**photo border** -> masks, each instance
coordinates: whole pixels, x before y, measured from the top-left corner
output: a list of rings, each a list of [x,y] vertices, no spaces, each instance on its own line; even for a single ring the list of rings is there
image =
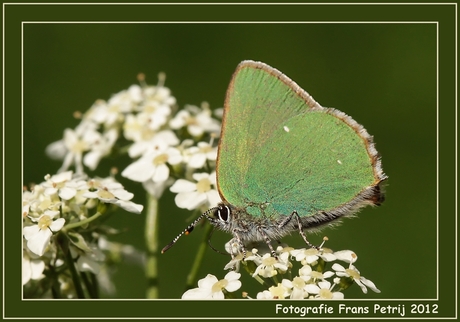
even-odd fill
[[[3,3],[3,111],[2,116],[3,134],[3,168],[3,204],[3,274],[2,278],[3,294],[3,319],[25,318],[30,319],[63,319],[67,318],[100,319],[256,319],[304,318],[295,313],[283,314],[276,313],[276,304],[299,306],[334,307],[334,314],[319,313],[306,316],[321,319],[339,318],[348,319],[363,319],[376,318],[401,319],[400,314],[337,315],[338,306],[344,302],[348,306],[383,306],[405,307],[405,318],[457,318],[458,289],[457,266],[457,119],[457,3],[186,3]],[[22,95],[22,82],[23,26],[32,23],[214,23],[431,23],[437,25],[437,185],[437,246],[438,254],[436,299],[411,299],[347,300],[324,302],[307,302],[288,300],[283,302],[265,301],[233,300],[230,309],[228,300],[211,302],[206,301],[117,299],[91,300],[22,300],[22,287],[18,287],[21,267],[18,248],[22,246],[17,234],[22,232],[22,227],[11,214],[17,213],[17,207],[22,201],[22,120],[23,116]],[[410,314],[411,305],[420,305],[432,309],[437,305],[438,313]],[[156,16],[149,15],[146,7],[155,6]],[[17,176],[21,176],[21,195],[15,192],[18,188]],[[299,8],[308,6],[308,17]],[[452,233],[455,241],[452,245]]]

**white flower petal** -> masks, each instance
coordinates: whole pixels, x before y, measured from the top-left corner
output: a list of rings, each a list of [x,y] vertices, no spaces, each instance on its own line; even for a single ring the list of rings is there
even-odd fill
[[[45,268],[45,264],[44,261],[37,259],[36,260],[32,260],[30,261],[31,273],[31,279],[37,280],[43,277],[43,274],[42,274]]]
[[[182,179],[179,179],[170,187],[170,191],[175,193],[186,192],[191,192],[196,190],[196,184],[191,182],[187,180]]]
[[[206,201],[206,196],[205,194],[201,194],[195,191],[196,192],[180,193],[175,197],[175,199],[176,204],[179,208],[191,210],[196,209],[202,204]]]
[[[305,289],[308,293],[313,294],[318,294],[320,290],[320,289],[317,285],[313,284],[307,284],[305,287]]]
[[[241,287],[242,284],[241,281],[237,280],[231,280],[233,281],[229,281],[228,285],[224,288],[229,292],[233,292],[237,290]]]
[[[378,293],[382,292],[377,288],[373,282],[363,277],[360,278],[362,279],[359,279],[363,282],[362,283],[368,287],[373,291],[377,293]]]
[[[27,246],[31,252],[35,253],[37,255],[41,256],[44,254],[45,250],[49,243],[52,235],[52,232],[48,229],[44,229],[42,230],[41,230],[31,238],[27,241]]]
[[[210,205],[210,207],[214,207],[218,205],[221,201],[220,195],[219,195],[217,191],[213,189],[207,192],[206,193],[207,198]]]
[[[28,226],[23,228],[23,234],[26,240],[28,240],[37,234],[40,230],[41,229],[37,226],[39,225],[31,225],[33,226]]]
[[[132,203],[134,202],[128,201],[118,200],[114,203],[116,204],[127,211],[134,213],[139,214],[141,213],[143,209],[143,205]]]
[[[334,254],[338,260],[344,261],[348,263],[352,263],[356,261],[357,260],[357,256],[353,251],[349,250],[344,250],[342,251],[338,251],[334,253]]]
[[[77,193],[76,189],[71,188],[67,187],[62,187],[64,188],[60,189],[59,194],[60,197],[65,200],[69,200],[73,198],[76,194]]]
[[[98,195],[96,191],[88,191],[84,193],[83,193],[82,197],[90,199],[98,199]]]
[[[186,291],[182,296],[181,298],[184,299],[194,300],[195,299],[208,299],[212,298],[212,296],[211,289],[207,289],[195,288],[196,289],[191,289]]]
[[[32,271],[29,258],[25,258],[23,255],[22,262],[22,285],[23,285],[27,284],[30,279],[31,279]]]
[[[224,279],[229,280],[227,281],[239,280],[239,279],[241,276],[241,274],[234,271],[231,271],[229,272],[225,275]]]
[[[206,274],[208,275],[204,278],[199,280],[198,283],[198,287],[201,289],[211,289],[214,284],[219,281],[218,280],[217,277],[211,274]]]
[[[155,172],[155,167],[153,167],[151,162],[146,160],[143,158],[129,165],[125,168],[121,174],[122,176],[134,181],[141,182],[147,181],[147,180],[152,178]]]
[[[337,272],[345,272],[345,268],[341,265],[337,263],[335,263],[332,265],[332,269],[333,269]]]
[[[202,168],[206,161],[206,156],[203,154],[193,154],[188,162],[188,166],[192,168],[197,169]]]
[[[65,219],[63,218],[59,218],[52,222],[50,226],[49,227],[53,232],[57,232],[58,231],[63,227],[65,223]]]
[[[212,299],[225,299],[225,297],[222,291],[217,292],[213,293],[212,294]]]
[[[109,191],[112,192],[114,196],[121,200],[127,201],[131,200],[134,196],[134,194],[127,191],[128,190],[122,189],[115,189],[117,190],[113,190]]]
[[[156,182],[163,182],[167,180],[169,176],[169,171],[170,173],[168,166],[165,165],[167,164],[161,164],[157,166],[152,178],[153,181]]]

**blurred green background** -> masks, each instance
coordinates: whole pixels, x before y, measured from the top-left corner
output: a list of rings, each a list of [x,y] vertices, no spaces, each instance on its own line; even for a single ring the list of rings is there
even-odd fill
[[[363,295],[359,287],[354,286],[346,292],[346,298],[436,298],[436,28],[434,24],[24,24],[24,183],[41,182],[45,174],[56,172],[61,163],[47,159],[44,151],[48,144],[61,138],[65,128],[78,124],[71,114],[76,110],[86,111],[96,99],[105,99],[136,82],[138,72],[146,73],[149,84],[156,84],[158,72],[163,71],[167,74],[166,86],[171,89],[180,106],[208,101],[212,108],[222,107],[229,80],[237,64],[244,59],[260,60],[282,71],[308,92],[323,106],[337,108],[350,115],[373,135],[387,175],[387,201],[379,208],[365,208],[356,219],[345,221],[338,229],[326,229],[322,234],[309,237],[317,245],[324,234],[329,237],[328,247],[336,250],[350,249],[358,253],[357,267],[365,277],[372,280],[383,293]],[[160,298],[180,298],[196,247],[202,236],[202,229],[197,228],[193,234],[180,240],[173,249],[159,257]],[[190,213],[176,208],[171,193],[166,192],[160,204],[160,248],[187,226]],[[116,271],[117,298],[144,298],[146,282],[142,267],[125,262]],[[144,250],[144,216],[121,212],[111,218],[111,225],[126,230],[115,239]],[[223,267],[230,259],[208,249],[204,265],[197,276],[202,278],[211,273],[222,279],[225,274]],[[135,202],[144,203],[142,186],[119,178],[127,189],[135,193]],[[213,245],[221,250],[230,236],[217,231],[213,238]],[[303,241],[296,235],[284,240],[292,246],[303,247]],[[97,171],[97,175],[106,176],[112,163],[106,160]],[[255,283],[244,277],[242,290],[253,292],[248,286]]]

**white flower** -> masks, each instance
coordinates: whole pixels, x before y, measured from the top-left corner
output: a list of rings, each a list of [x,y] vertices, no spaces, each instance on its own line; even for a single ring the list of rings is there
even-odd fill
[[[308,265],[304,265],[300,270],[299,268],[299,276],[303,278],[303,279],[307,281],[312,280],[314,281],[321,280],[332,277],[335,274],[331,271],[327,271],[323,273],[317,271],[313,271],[311,267],[307,264]]]
[[[70,129],[64,129],[64,138],[61,140],[50,144],[47,148],[47,154],[56,159],[64,158],[63,164],[58,172],[66,171],[74,163],[77,173],[84,173],[82,163],[83,153],[89,150],[92,145],[98,140],[100,139],[100,133],[96,131],[97,126],[98,125],[90,121],[82,121],[74,130]]]
[[[162,105],[173,106],[176,102],[176,101],[175,97],[171,95],[171,93],[170,89],[164,86],[163,85],[164,79],[159,79],[159,84],[161,85],[155,86],[151,86],[144,88],[144,93],[146,102],[147,101],[154,101],[158,102],[158,104]]]
[[[120,183],[116,182],[113,178],[109,177],[109,178],[98,180],[94,179],[87,182],[90,189],[81,196],[86,198],[97,199],[105,203],[113,203],[130,212],[136,213],[140,213],[144,207],[142,205],[136,204],[130,201],[134,195],[126,190],[124,188]]]
[[[38,280],[44,277],[43,272],[45,268],[45,264],[43,260],[34,256],[26,251],[28,250],[24,250],[22,260],[22,285],[26,284],[31,280]]]
[[[35,207],[33,206],[38,202],[36,194],[31,191],[25,190],[27,191],[23,191],[22,202],[22,216],[25,217],[28,215],[31,207]]]
[[[185,152],[187,159],[187,165],[192,168],[197,169],[201,168],[205,165],[206,160],[215,161],[217,157],[217,147],[212,147],[211,143],[203,142],[198,142],[197,146],[189,147]]]
[[[32,221],[37,223],[36,225],[28,226],[23,228],[23,234],[27,242],[27,246],[30,251],[37,255],[41,256],[45,253],[46,247],[50,244],[50,239],[53,233],[59,231],[63,227],[65,223],[65,219],[61,218],[54,220],[55,217],[59,215],[59,211],[54,211],[47,210],[45,213],[36,219],[34,218],[30,218]]]
[[[211,117],[211,111],[207,104],[203,104],[203,109],[201,109],[196,106],[190,105],[186,105],[183,110],[180,110],[173,119],[169,122],[171,129],[179,129],[185,126],[187,127],[187,131],[194,137],[199,137],[205,132],[209,132],[218,133],[220,129],[220,125],[219,122]]]
[[[307,298],[309,294],[308,294],[305,281],[303,278],[299,277],[293,277],[295,278],[291,281],[287,279],[283,279],[282,281],[282,285],[286,288],[290,290],[290,295],[288,296],[292,299],[302,299]]]
[[[135,141],[129,148],[128,153],[131,158],[135,158],[144,154],[151,153],[159,153],[166,150],[170,147],[172,147],[178,144],[179,140],[175,134],[170,130],[165,130],[154,134],[148,139]]]
[[[176,148],[172,147],[167,147],[166,149],[157,151],[153,150],[148,152],[138,160],[132,163],[122,171],[122,176],[134,181],[143,182],[151,179],[154,182],[164,182],[169,178],[170,170],[167,164],[175,165],[181,162],[182,158],[180,151]]]
[[[105,125],[109,126],[116,122],[119,118],[128,113],[134,110],[135,106],[142,100],[142,90],[139,85],[131,85],[128,90],[124,90],[114,95],[109,99],[107,103],[108,109],[106,110],[107,114],[105,118]]]
[[[145,90],[145,92],[149,96],[139,107],[140,114],[145,114],[145,118],[147,119],[147,124],[150,129],[156,131],[162,126],[166,124],[168,118],[171,113],[171,106],[175,104],[175,98],[171,96],[167,96],[170,94],[169,90],[163,87],[158,87],[154,88],[151,87]]]
[[[198,288],[188,290],[182,295],[182,299],[224,299],[225,297],[223,290],[227,292],[233,292],[237,290],[241,287],[241,283],[239,280],[241,274],[231,271],[225,275],[224,279],[218,280],[213,274],[208,274],[206,278],[200,279],[198,282]]]
[[[327,262],[335,260],[337,258],[331,253],[327,252],[323,252],[314,248],[311,248],[307,249],[303,248],[301,249],[295,249],[291,251],[291,255],[295,257],[296,261],[300,262],[304,265],[311,264],[315,264],[319,258],[321,258]]]
[[[361,288],[363,292],[363,293],[367,293],[367,287],[368,287],[372,290],[377,293],[380,293],[380,291],[375,285],[373,282],[367,279],[360,275],[360,272],[350,263],[350,267],[346,269],[341,265],[337,263],[336,263],[331,267],[336,271],[336,275],[340,277],[351,277]]]
[[[85,155],[83,159],[83,163],[91,170],[95,170],[101,159],[103,157],[107,155],[111,152],[113,146],[118,137],[118,131],[115,129],[110,129],[100,136],[99,140],[95,141],[93,145],[90,147],[90,151]]]
[[[315,294],[315,298],[326,299],[343,299],[344,297],[343,293],[339,292],[333,292],[331,291],[332,287],[330,282],[328,281],[320,281],[322,282],[318,282],[318,285],[312,284],[307,284],[306,287],[307,292],[311,294]]]
[[[210,207],[216,206],[220,201],[220,198],[216,190],[211,187],[216,184],[216,175],[214,171],[212,174],[202,173],[196,173],[191,176],[198,182],[194,183],[183,179],[178,179],[170,188],[170,192],[178,193],[175,198],[176,205],[180,208],[184,208],[190,210],[196,209],[207,202]]]
[[[141,141],[147,141],[151,139],[155,132],[149,129],[147,125],[148,120],[147,115],[138,113],[137,115],[131,114],[127,115],[123,124],[123,133],[125,138],[132,141],[136,142]]]
[[[358,258],[356,254],[353,251],[349,250],[341,250],[343,251],[338,251],[334,252],[335,257],[339,260],[344,261],[348,263],[352,263],[356,262]]]
[[[23,217],[37,218],[41,216],[46,210],[58,210],[62,203],[55,195],[51,196],[45,194],[45,188],[42,183],[34,186],[31,194],[25,194],[27,197],[27,199],[23,199]]]
[[[289,288],[285,287],[283,284],[279,283],[278,284],[277,286],[271,286],[267,292],[267,290],[258,293],[256,298],[259,299],[284,299],[289,296]]]
[[[65,171],[67,172],[63,172],[50,176],[49,174],[45,176],[45,178],[46,182],[42,183],[42,185],[45,189],[44,194],[45,192],[45,195],[51,196],[58,193],[59,189],[63,188],[66,182],[72,179],[72,171]]]
[[[272,277],[278,274],[278,271],[284,272],[288,270],[289,266],[287,262],[287,258],[281,258],[283,257],[276,258],[272,257],[270,253],[265,253],[261,259],[261,263],[256,269],[252,276],[254,277],[257,275],[264,277]],[[287,255],[289,253],[283,253]],[[250,258],[248,257],[247,261]]]
[[[78,191],[85,188],[86,184],[86,181],[78,179],[78,176],[72,179],[72,171],[65,171],[52,176],[49,175],[45,176],[46,182],[41,184],[45,189],[44,194],[52,197],[57,194],[61,199],[65,200],[69,200],[76,196]]]

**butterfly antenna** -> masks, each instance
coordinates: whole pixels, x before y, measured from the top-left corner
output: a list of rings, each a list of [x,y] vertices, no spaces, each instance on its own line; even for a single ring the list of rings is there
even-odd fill
[[[210,212],[215,211],[216,208],[211,208],[201,215],[194,221],[183,231],[176,237],[167,245],[166,245],[161,251],[162,254],[171,248],[177,241],[181,236],[185,234],[186,235],[190,234],[194,229],[195,226],[205,217],[207,217]]]

